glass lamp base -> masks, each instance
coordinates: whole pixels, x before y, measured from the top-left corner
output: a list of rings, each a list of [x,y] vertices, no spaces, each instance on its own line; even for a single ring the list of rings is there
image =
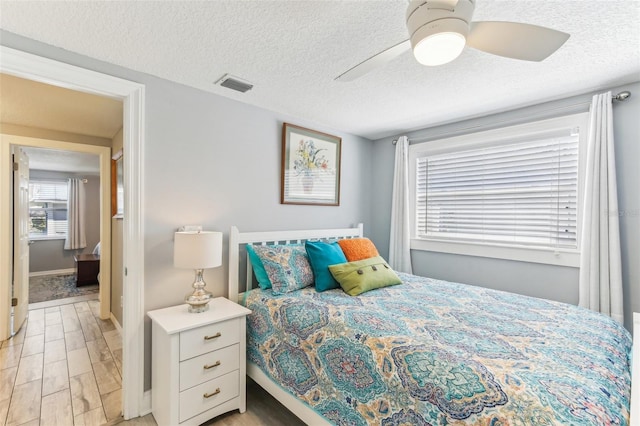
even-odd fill
[[[189,304],[188,308],[188,312],[193,313],[201,313],[206,311],[210,309],[209,308],[208,302],[207,304],[203,304],[197,305]]]
[[[191,293],[187,294],[184,301],[189,305],[188,312],[193,313],[201,313],[206,311],[210,308],[208,304],[213,295],[203,288],[207,285],[202,278],[202,269],[196,271],[196,280],[192,285],[195,290]]]

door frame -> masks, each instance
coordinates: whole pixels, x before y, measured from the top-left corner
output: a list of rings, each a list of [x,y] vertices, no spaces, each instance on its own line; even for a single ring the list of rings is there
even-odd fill
[[[122,397],[124,419],[145,415],[149,408],[144,393],[144,211],[143,202],[144,196],[144,136],[145,85],[35,55],[0,45],[0,72],[48,84],[122,100],[124,108],[123,127],[124,174],[125,198],[125,216],[123,220],[123,322],[122,326],[123,348]],[[10,300],[10,270],[12,250],[11,245],[12,238],[5,237],[12,235],[11,215],[3,213],[0,217],[0,271],[0,300]],[[10,181],[8,173],[0,173],[0,211],[6,212],[10,205]],[[9,338],[11,310],[9,303],[0,304],[0,339]],[[0,146],[0,160],[4,161],[9,144],[3,142]]]
[[[10,158],[5,160],[4,155],[10,155],[10,146],[44,148],[93,154],[99,156],[100,190],[100,240],[103,251],[100,257],[100,276],[101,282],[99,287],[100,301],[100,317],[104,320],[111,318],[111,208],[110,203],[111,181],[111,148],[107,147],[28,137],[4,134],[0,134],[0,161],[4,164],[9,164]]]

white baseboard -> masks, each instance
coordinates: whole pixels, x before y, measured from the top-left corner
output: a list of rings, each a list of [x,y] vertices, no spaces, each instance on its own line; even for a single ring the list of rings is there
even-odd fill
[[[76,268],[70,268],[66,269],[52,270],[47,271],[31,272],[29,273],[29,277],[52,275],[72,274],[76,272]]]
[[[110,318],[112,322],[120,333],[122,336],[122,328],[121,326],[114,315],[112,311],[110,314]]]
[[[152,412],[152,408],[151,397],[152,389],[145,391],[143,395],[143,400],[141,406],[140,412],[140,416],[144,416]]]

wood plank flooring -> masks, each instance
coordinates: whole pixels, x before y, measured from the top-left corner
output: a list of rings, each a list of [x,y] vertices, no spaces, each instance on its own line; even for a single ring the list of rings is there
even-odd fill
[[[121,419],[122,338],[119,331],[110,320],[102,321],[99,317],[99,302],[95,300],[72,300],[76,303],[60,304],[70,300],[65,300],[31,305],[27,322],[15,336],[0,345],[0,423],[6,425],[99,425]]]
[[[247,377],[247,411],[241,415],[238,410],[235,410],[212,419],[203,424],[207,426],[302,426],[305,424],[252,380]],[[125,421],[110,423],[113,424],[132,426],[158,426],[155,420],[150,413],[149,415]]]
[[[121,401],[122,341],[120,333],[110,320],[105,321],[99,320],[99,301],[75,299],[64,299],[73,303],[59,305],[62,301],[43,302],[31,305],[27,322],[16,336],[0,344],[0,425],[33,425],[88,426],[124,424],[147,426],[157,426],[152,414],[123,422],[121,415]],[[252,426],[256,425],[275,426],[292,426],[305,425],[300,420],[253,381],[247,378],[247,411],[241,414],[236,410],[207,421],[205,425],[228,426]]]

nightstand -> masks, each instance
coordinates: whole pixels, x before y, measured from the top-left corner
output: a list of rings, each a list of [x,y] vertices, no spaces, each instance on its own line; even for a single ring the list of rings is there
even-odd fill
[[[189,313],[187,304],[147,312],[152,321],[152,407],[153,415],[159,425],[197,425],[226,412],[237,409],[242,413],[246,411],[246,316],[252,311],[221,297],[209,301],[209,310],[201,313]]]
[[[100,257],[99,255],[91,254],[79,254],[74,256],[74,259],[76,263],[76,286],[88,285],[93,284],[98,284],[99,265]]]

